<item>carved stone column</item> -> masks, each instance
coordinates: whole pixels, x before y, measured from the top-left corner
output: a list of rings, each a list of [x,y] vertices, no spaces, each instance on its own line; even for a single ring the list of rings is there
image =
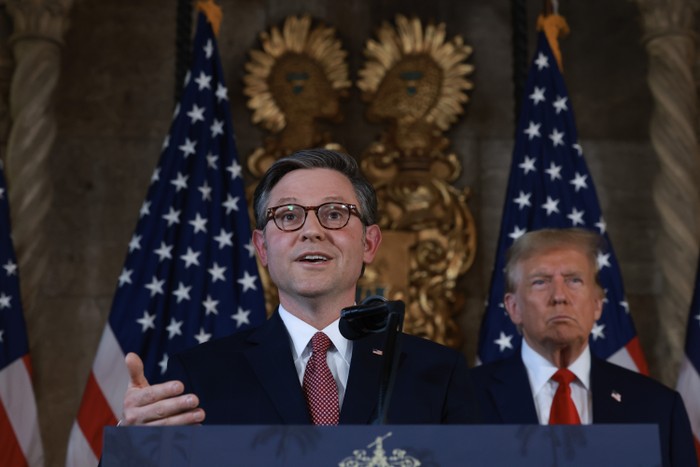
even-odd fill
[[[4,160],[9,133],[10,125],[9,98],[9,94],[10,82],[14,66],[8,42],[10,27],[10,19],[6,9],[4,0],[0,0],[0,160]]]
[[[670,385],[675,385],[678,363],[683,351],[683,338],[688,311],[694,287],[698,253],[700,202],[698,183],[700,179],[700,154],[696,131],[697,109],[697,94],[692,69],[696,60],[695,37],[693,31],[694,16],[699,4],[698,0],[637,0],[642,14],[645,44],[649,58],[648,82],[655,104],[650,123],[651,142],[659,159],[660,167],[653,186],[653,196],[661,221],[661,229],[655,248],[655,253],[663,280],[658,302],[658,340],[654,346],[655,362],[663,362],[655,371],[662,381]]]
[[[8,42],[14,57],[15,67],[11,81],[9,99],[11,125],[5,157],[5,171],[7,179],[13,231],[13,238],[21,274],[22,296],[25,311],[31,310],[35,293],[48,261],[44,225],[51,202],[52,196],[48,159],[56,134],[56,122],[52,103],[60,72],[62,39],[67,25],[67,17],[72,0],[7,0],[7,9],[13,24],[13,31]]]

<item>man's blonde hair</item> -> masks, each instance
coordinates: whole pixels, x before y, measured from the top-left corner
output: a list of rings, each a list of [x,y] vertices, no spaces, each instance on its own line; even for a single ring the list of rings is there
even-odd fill
[[[593,269],[596,283],[602,291],[598,275],[597,258],[598,252],[604,245],[603,237],[592,231],[578,228],[566,228],[564,229],[542,229],[528,232],[519,237],[511,246],[506,253],[505,277],[506,293],[514,293],[517,285],[516,271],[518,264],[532,257],[555,249],[568,248],[579,250],[587,257]]]

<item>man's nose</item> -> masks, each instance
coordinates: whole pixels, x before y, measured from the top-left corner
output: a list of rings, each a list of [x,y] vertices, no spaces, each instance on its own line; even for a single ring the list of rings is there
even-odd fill
[[[325,229],[320,223],[315,211],[310,210],[307,214],[305,223],[300,230],[303,239],[319,239],[325,236]]]
[[[564,304],[568,302],[567,293],[565,279],[560,277],[555,277],[552,281],[552,292],[551,299],[554,304]]]

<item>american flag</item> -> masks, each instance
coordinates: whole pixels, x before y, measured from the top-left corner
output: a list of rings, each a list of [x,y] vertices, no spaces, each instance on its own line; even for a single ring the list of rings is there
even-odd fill
[[[178,105],[145,201],[141,207],[137,227],[129,243],[126,261],[120,275],[112,307],[69,440],[67,467],[95,466],[101,454],[103,426],[116,424],[121,414],[124,395],[129,379],[124,359],[126,352],[135,352],[143,358],[146,377],[151,384],[163,381],[168,362],[168,356],[198,344],[262,322],[265,318],[265,306],[252,243],[242,173],[235,146],[228,98],[216,42],[211,26],[200,12],[193,47],[193,64],[186,78],[181,100]]]
[[[680,368],[677,389],[683,397],[689,416],[695,440],[695,444],[698,460],[700,466],[700,263],[697,271],[695,291],[688,318],[685,351]]]
[[[647,368],[630,314],[624,291],[618,263],[606,233],[606,224],[601,212],[594,186],[579,145],[573,112],[563,78],[544,33],[538,34],[538,46],[530,69],[517,131],[498,244],[486,310],[481,326],[477,358],[482,364],[509,356],[518,350],[521,338],[507,315],[503,304],[505,253],[514,240],[526,232],[543,228],[559,228],[576,227],[594,230],[604,236],[608,247],[605,251],[600,251],[597,258],[600,278],[605,294],[602,317],[595,323],[590,339],[593,355],[647,374]]]
[[[2,164],[0,159],[0,465],[10,467],[36,467],[44,465],[43,449],[40,435],[37,410],[32,384],[28,341],[21,303],[18,268],[11,237],[10,224],[9,205]]]

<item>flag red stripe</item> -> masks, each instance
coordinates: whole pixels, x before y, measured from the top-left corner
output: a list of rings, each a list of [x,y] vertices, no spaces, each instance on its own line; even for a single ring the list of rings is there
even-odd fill
[[[8,417],[3,404],[0,402],[0,465],[7,467],[28,467],[27,462],[18,442],[13,428]]]
[[[117,420],[94,377],[92,371],[89,376],[82,402],[77,418],[78,423],[88,443],[91,447],[96,457],[100,459],[103,443],[103,427],[109,425],[115,425]]]
[[[643,353],[639,340],[637,336],[635,336],[625,346],[629,354],[633,360],[636,365],[639,372],[644,375],[649,375],[649,371],[648,366]]]
[[[22,357],[22,359],[24,364],[27,370],[30,380],[34,379],[33,378],[33,370],[30,357],[28,353]]]

